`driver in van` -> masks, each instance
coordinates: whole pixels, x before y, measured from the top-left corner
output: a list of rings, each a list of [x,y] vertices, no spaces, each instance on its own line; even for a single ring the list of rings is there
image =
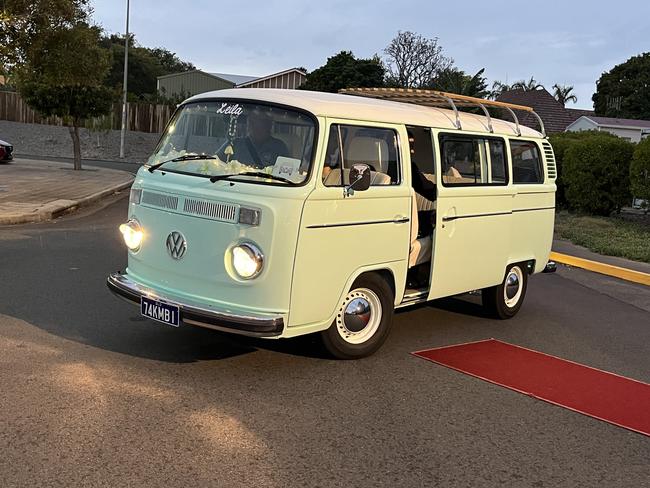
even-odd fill
[[[281,140],[272,136],[273,120],[269,114],[261,111],[254,111],[248,115],[248,132],[247,136],[235,139],[232,144],[233,155],[230,157],[242,163],[262,168],[275,165],[277,158],[281,156],[289,157],[289,151],[285,143]],[[219,152],[225,155],[227,150],[227,146]]]

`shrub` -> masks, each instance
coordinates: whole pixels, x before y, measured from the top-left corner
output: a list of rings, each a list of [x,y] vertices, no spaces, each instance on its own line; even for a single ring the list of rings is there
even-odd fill
[[[634,151],[633,158],[630,167],[630,184],[632,195],[637,198],[645,200],[644,206],[647,213],[650,200],[650,137],[647,137],[638,144]]]
[[[556,205],[561,208],[566,208],[569,206],[565,194],[565,187],[563,175],[563,160],[567,149],[577,142],[599,136],[616,138],[617,137],[607,132],[591,131],[579,131],[577,132],[566,132],[549,135],[549,141],[553,148],[556,160],[557,174],[556,184],[557,188],[556,195]]]
[[[571,208],[591,214],[607,216],[614,211],[619,211],[630,197],[629,188],[629,181],[630,163],[634,149],[632,144],[622,139],[608,135],[594,135],[575,142],[568,147],[563,155],[563,177],[567,202]]]

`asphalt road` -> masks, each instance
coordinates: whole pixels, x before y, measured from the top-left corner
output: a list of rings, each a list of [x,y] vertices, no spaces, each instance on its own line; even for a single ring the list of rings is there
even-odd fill
[[[107,273],[124,267],[126,255],[115,227],[125,218],[126,199],[100,209],[88,209],[51,223],[0,229],[0,486],[184,487],[189,486],[270,486],[619,487],[650,487],[650,438],[458,373],[410,355],[415,350],[494,337],[650,383],[650,291],[618,281],[615,286],[599,276],[568,269],[531,278],[525,305],[516,318],[503,322],[484,318],[472,300],[447,299],[397,314],[391,337],[376,355],[357,362],[327,360],[314,340],[268,341],[239,338],[191,327],[171,328],[141,319],[136,308],[110,295],[104,283]]]

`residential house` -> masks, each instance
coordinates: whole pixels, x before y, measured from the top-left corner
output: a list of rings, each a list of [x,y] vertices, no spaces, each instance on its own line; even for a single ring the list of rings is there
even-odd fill
[[[588,130],[605,131],[632,142],[636,143],[646,137],[650,137],[650,121],[646,120],[623,119],[606,117],[602,117],[591,115],[585,115],[580,117],[569,125],[566,130],[569,131],[579,131]]]
[[[564,132],[568,126],[583,115],[594,115],[593,111],[588,110],[574,109],[565,107],[552,96],[547,90],[542,88],[537,90],[525,91],[521,89],[506,91],[498,96],[497,101],[499,101],[532,107],[542,120],[548,134],[555,133]],[[531,114],[522,111],[518,111],[517,116],[521,124],[532,128],[539,129],[539,125],[537,119]]]

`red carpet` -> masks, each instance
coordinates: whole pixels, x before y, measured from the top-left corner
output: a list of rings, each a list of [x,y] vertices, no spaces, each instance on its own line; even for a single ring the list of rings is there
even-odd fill
[[[484,380],[604,421],[650,436],[650,384],[634,380],[493,339],[421,351],[412,354]]]

